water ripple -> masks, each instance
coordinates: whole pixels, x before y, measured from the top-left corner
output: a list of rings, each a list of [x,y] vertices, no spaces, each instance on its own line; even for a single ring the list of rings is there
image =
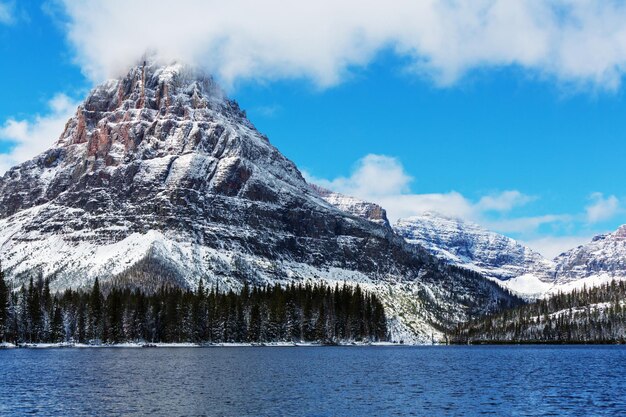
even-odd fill
[[[614,346],[569,347],[500,346],[496,347],[350,347],[302,348],[116,349],[15,350],[0,351],[0,415],[75,416],[108,415],[143,416],[283,416],[448,415],[463,416],[486,415],[504,416],[587,415],[626,415],[626,348]]]

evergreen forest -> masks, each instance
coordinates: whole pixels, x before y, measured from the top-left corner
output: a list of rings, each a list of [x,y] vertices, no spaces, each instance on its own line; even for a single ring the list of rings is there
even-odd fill
[[[453,343],[489,344],[496,343],[536,343],[567,344],[602,343],[624,343],[626,335],[626,281],[614,281],[597,287],[584,288],[567,293],[562,293],[492,315],[481,317],[459,326],[450,338]]]
[[[129,342],[158,343],[223,343],[314,342],[329,344],[357,341],[371,342],[388,340],[384,307],[376,296],[362,290],[359,286],[315,284],[293,284],[286,286],[250,286],[246,283],[239,292],[222,291],[217,287],[207,289],[201,280],[196,291],[168,286],[164,286],[150,294],[139,290],[112,288],[103,292],[97,279],[89,291],[66,290],[60,293],[51,293],[49,280],[39,279],[17,289],[10,288],[0,270],[0,341],[17,344],[70,342],[74,343],[113,344]]]

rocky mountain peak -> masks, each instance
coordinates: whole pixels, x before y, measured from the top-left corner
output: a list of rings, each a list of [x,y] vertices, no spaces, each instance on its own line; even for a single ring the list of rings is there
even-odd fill
[[[626,225],[621,225],[613,234],[612,232],[611,237],[615,240],[626,240]]]
[[[538,253],[510,238],[488,230],[474,223],[451,217],[431,212],[399,220],[394,226],[395,231],[406,239],[409,243],[418,244],[424,247],[437,257],[449,263],[478,271],[486,276],[500,280],[507,280],[524,274],[533,273],[546,280],[551,280],[550,271],[554,265]]]
[[[409,245],[389,228],[383,208],[312,188],[294,165],[258,132],[235,103],[227,99],[211,78],[182,65],[142,65],[131,68],[124,77],[104,83],[93,90],[68,123],[56,144],[40,155],[9,170],[0,180],[0,257],[8,278],[15,285],[21,285],[32,277],[49,277],[52,290],[87,287],[98,277],[104,286],[135,286],[150,290],[166,284],[194,288],[200,279],[224,289],[241,287],[244,281],[259,285],[295,282],[357,283],[384,296],[394,340],[429,340],[445,326],[485,312],[496,310],[518,301],[480,275],[444,265],[419,246]],[[328,201],[348,203],[344,209]]]
[[[106,164],[116,164],[118,155],[111,155],[112,148],[118,148],[126,153],[136,151],[146,136],[162,137],[168,135],[171,129],[183,122],[196,123],[221,121],[236,125],[254,129],[236,102],[227,99],[210,76],[190,67],[179,64],[160,66],[153,63],[145,63],[130,69],[124,77],[109,81],[93,89],[84,102],[78,109],[75,117],[69,121],[57,144],[66,147],[84,143],[88,144],[88,156],[107,160]],[[199,145],[199,137],[192,137],[197,141],[188,145]],[[137,126],[146,126],[147,129],[137,130]],[[176,151],[173,147],[165,150]]]
[[[626,279],[626,225],[622,225],[615,232],[595,236],[590,242],[567,251],[557,257],[556,280],[560,283],[566,283],[591,277],[602,277],[606,281],[612,279]]]
[[[0,181],[0,218],[14,213],[18,210],[47,202],[73,190],[95,187],[99,189],[115,186],[115,192],[133,192],[133,188],[182,186],[231,195],[244,194],[250,199],[275,201],[282,186],[308,190],[306,183],[293,163],[285,158],[248,120],[235,101],[227,99],[211,77],[201,72],[179,64],[163,66],[148,63],[131,68],[125,76],[94,88],[69,121],[55,146],[32,160],[11,169]]]
[[[389,227],[391,226],[387,217],[386,210],[379,205],[339,193],[331,191],[315,184],[311,184],[312,189],[327,202],[341,210],[354,215],[384,226]]]

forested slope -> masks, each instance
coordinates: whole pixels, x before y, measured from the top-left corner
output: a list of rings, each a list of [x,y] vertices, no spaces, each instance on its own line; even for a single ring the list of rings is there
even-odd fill
[[[452,343],[624,343],[626,332],[626,282],[615,282],[592,288],[585,288],[568,293],[561,293],[546,299],[471,321],[459,327],[451,337]]]

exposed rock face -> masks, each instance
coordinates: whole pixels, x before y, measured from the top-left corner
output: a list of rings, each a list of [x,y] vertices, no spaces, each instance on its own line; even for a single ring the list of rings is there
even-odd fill
[[[601,275],[611,279],[626,279],[626,225],[622,225],[615,232],[594,237],[590,243],[570,250],[560,255],[555,259],[556,263],[556,283],[561,284],[566,284],[578,280]]]
[[[317,185],[311,184],[311,186],[315,192],[331,205],[336,207],[343,211],[368,220],[378,224],[390,227],[385,210],[380,206],[374,203],[367,202],[356,198],[331,191]]]
[[[489,231],[476,224],[458,219],[446,217],[432,213],[421,215],[399,220],[394,226],[395,231],[410,243],[421,245],[437,257],[449,263],[477,271],[488,277],[500,280],[507,280],[525,274],[531,273],[540,277],[547,282],[551,282],[553,278],[552,270],[555,266],[538,253],[512,239],[497,233]]]
[[[67,125],[58,142],[45,153],[8,171],[0,180],[0,247],[3,267],[16,285],[37,274],[52,278],[52,289],[89,286],[97,276],[108,285],[158,286],[165,282],[194,287],[200,278],[224,288],[238,288],[244,280],[260,283],[317,280],[358,283],[379,293],[386,304],[394,338],[408,341],[425,341],[439,334],[441,327],[506,305],[514,300],[495,285],[481,277],[445,266],[418,246],[407,244],[388,227],[384,210],[350,200],[348,206],[361,214],[348,214],[327,202],[336,198],[308,185],[296,167],[257,131],[236,104],[226,98],[211,78],[180,65],[160,66],[134,67],[124,78],[108,82],[94,89]]]
[[[626,225],[621,227],[614,233],[596,236],[590,243],[567,251],[551,261],[544,258],[539,254],[510,238],[487,230],[473,223],[429,213],[424,215],[399,220],[393,229],[410,243],[422,246],[432,254],[449,264],[473,270],[500,283],[503,287],[525,298],[532,299],[544,297],[560,292],[567,292],[580,288],[600,285],[615,280],[626,280]]]

